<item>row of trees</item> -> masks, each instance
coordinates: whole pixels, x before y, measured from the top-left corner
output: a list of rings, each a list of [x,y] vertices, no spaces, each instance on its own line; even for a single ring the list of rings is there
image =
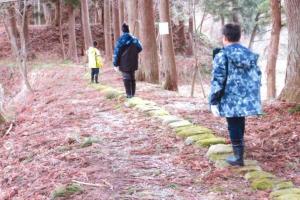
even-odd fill
[[[170,34],[158,37],[156,27],[155,21],[166,22],[171,23],[171,11],[174,18],[178,18],[180,24],[184,27],[186,21],[188,21],[189,27],[189,43],[191,54],[194,52],[191,43],[193,38],[201,31],[203,23],[207,16],[211,16],[223,23],[234,22],[242,24],[244,33],[249,35],[249,47],[251,48],[257,35],[265,33],[266,24],[272,23],[271,39],[270,41],[267,67],[268,81],[268,97],[273,99],[276,95],[275,85],[276,81],[275,73],[280,31],[282,26],[281,17],[282,9],[280,0],[255,0],[251,1],[245,0],[181,0],[183,1],[176,0],[172,1],[166,0],[94,0],[90,2],[87,0],[47,0],[42,3],[50,3],[54,5],[55,11],[51,15],[47,14],[48,21],[53,21],[55,25],[60,27],[60,37],[63,56],[78,62],[78,58],[75,29],[76,21],[76,11],[80,10],[80,16],[85,48],[91,45],[92,40],[90,20],[94,17],[94,22],[103,23],[105,38],[105,54],[106,60],[111,60],[113,51],[113,44],[119,36],[121,24],[125,21],[128,23],[132,33],[140,38],[144,47],[141,57],[141,68],[138,72],[138,79],[144,81],[154,83],[158,83],[160,79],[159,74],[159,55],[161,50],[162,56],[162,65],[164,73],[164,88],[171,90],[177,90],[177,72],[176,68],[171,25],[169,25],[169,30]],[[292,19],[298,19],[300,15],[296,12],[299,7],[299,1],[295,0],[285,0],[284,4],[287,18],[287,24],[289,35],[289,54],[286,85],[280,98],[284,100],[299,101],[299,57],[297,44],[299,32],[299,22]],[[26,46],[28,38],[28,12],[35,6],[30,4],[25,0],[17,0],[16,3],[10,3],[5,7],[6,13],[5,22],[7,30],[9,33],[12,46],[15,55],[17,55],[20,68],[26,78],[27,74],[26,63]],[[69,42],[67,54],[66,54],[62,35],[62,22],[63,10],[67,15]],[[200,24],[196,22],[195,13],[201,10],[203,14]],[[181,34],[181,38],[185,38],[185,33],[183,28]],[[157,42],[159,37],[162,42]],[[91,18],[90,12],[94,13]]]

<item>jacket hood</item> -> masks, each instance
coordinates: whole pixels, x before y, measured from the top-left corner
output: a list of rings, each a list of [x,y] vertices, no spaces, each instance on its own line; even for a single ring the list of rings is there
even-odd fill
[[[258,58],[258,54],[256,54],[252,52],[248,49],[239,44],[233,44],[224,48],[224,51],[229,62],[234,63],[232,64],[238,68],[249,68],[257,63]]]
[[[129,33],[125,33],[121,36],[124,38],[125,42],[126,45],[130,45],[133,41],[134,40],[134,36],[133,36]]]

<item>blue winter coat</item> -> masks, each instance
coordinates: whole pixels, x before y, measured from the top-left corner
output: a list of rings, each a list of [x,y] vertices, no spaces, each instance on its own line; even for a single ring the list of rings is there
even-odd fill
[[[114,66],[120,66],[122,53],[126,50],[129,46],[134,45],[138,54],[140,52],[142,51],[142,46],[140,41],[135,37],[129,33],[123,33],[117,41],[114,49],[113,62]],[[136,60],[136,58],[132,59],[135,60]],[[126,65],[130,65],[130,62],[129,64]],[[133,66],[136,67],[138,66]]]
[[[220,116],[225,117],[241,117],[262,114],[260,90],[261,82],[261,73],[260,69],[257,65],[258,55],[253,53],[248,49],[239,44],[231,44],[223,49],[223,50],[215,56],[213,63],[213,67],[210,98],[209,100],[211,105],[218,105]]]

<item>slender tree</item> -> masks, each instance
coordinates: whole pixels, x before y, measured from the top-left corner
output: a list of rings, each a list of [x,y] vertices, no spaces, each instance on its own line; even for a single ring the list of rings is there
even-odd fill
[[[120,29],[119,12],[119,5],[117,0],[113,0],[112,4],[112,8],[113,22],[114,37],[114,41],[115,43],[120,36]]]
[[[299,37],[300,33],[300,11],[299,13],[300,5],[300,0],[285,0],[285,7],[287,19],[288,37],[288,60],[286,74],[285,85],[280,95],[280,99],[290,102],[295,102],[300,103],[300,41]]]
[[[280,36],[281,24],[281,7],[280,0],[270,0],[271,5],[272,19],[272,27],[271,38],[269,46],[269,50],[267,66],[266,68],[267,72],[267,95],[268,99],[271,99],[276,97],[276,65],[278,53],[278,48]]]
[[[111,8],[110,4],[110,0],[104,0],[104,26],[105,44],[105,54],[106,60],[111,61],[112,59],[113,50],[112,49],[112,41],[111,24],[111,12],[110,8]]]
[[[83,27],[82,27],[84,39],[85,48],[87,49],[88,47],[92,46],[92,37],[90,23],[89,17],[88,0],[81,0],[81,11],[82,23]]]
[[[175,55],[173,46],[172,29],[170,23],[170,17],[169,0],[160,0],[159,7],[159,11],[160,21],[163,22],[167,22],[169,25],[169,34],[165,35],[162,35],[162,52],[163,62],[162,62],[165,69],[165,74],[166,78],[164,86],[165,89],[170,90],[176,91],[178,90],[177,81],[177,73],[175,59]]]
[[[75,27],[75,10],[74,5],[70,4],[67,5],[68,13],[68,21],[69,31],[68,36],[69,34],[69,39],[68,54],[69,58],[76,62],[78,62],[77,47]]]
[[[142,65],[145,72],[145,79],[147,82],[154,83],[158,83],[159,81],[158,57],[155,33],[155,22],[153,4],[153,0],[140,0],[138,3],[142,5],[138,7],[143,14],[139,16],[141,21],[140,28],[140,38],[143,45],[143,49],[144,49],[141,54],[142,59]]]
[[[118,1],[119,5],[119,23],[122,24],[124,23],[124,8],[125,10],[124,5],[124,0],[120,0]],[[120,26],[120,30],[121,32],[121,28]]]

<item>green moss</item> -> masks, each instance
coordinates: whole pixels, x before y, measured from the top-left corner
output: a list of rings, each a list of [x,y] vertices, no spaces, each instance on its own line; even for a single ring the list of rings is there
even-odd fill
[[[274,198],[276,200],[300,200],[300,194],[287,194]]]
[[[294,184],[290,181],[281,181],[277,183],[276,183],[273,189],[274,191],[279,190],[286,189],[294,187]]]
[[[184,127],[192,125],[189,121],[185,120],[180,120],[182,121],[179,121],[172,123],[169,124],[170,127],[175,129],[180,127]]]
[[[170,115],[168,114],[170,113],[165,110],[161,109],[159,110],[153,110],[148,112],[148,114],[151,116],[155,116],[153,117],[158,116],[163,116]]]
[[[198,126],[193,126],[195,127],[187,127],[187,128],[177,132],[176,135],[183,137],[187,137],[195,135],[204,134],[212,134],[213,132],[213,131],[207,128],[202,127]]]
[[[166,115],[164,116],[158,116],[157,118],[162,121],[163,124],[166,125],[170,124],[171,123],[177,122],[183,120],[178,117],[173,115]]]
[[[231,153],[233,152],[232,147],[230,144],[218,144],[210,146],[208,152],[207,150],[206,156],[208,157],[212,154],[220,154]]]
[[[214,164],[215,167],[221,169],[226,168],[230,166],[225,160],[216,160]]]
[[[76,184],[69,184],[65,186],[61,186],[55,189],[51,196],[53,200],[60,197],[69,197],[74,194],[79,193],[81,193],[83,190],[80,185]]]
[[[92,146],[93,143],[98,143],[99,141],[99,139],[91,137],[87,137],[89,138],[84,138],[83,142],[80,144],[81,149],[82,148],[86,148],[87,147]]]
[[[300,105],[298,105],[294,107],[289,109],[288,111],[290,114],[299,113],[300,111]]]
[[[243,174],[254,171],[260,171],[262,170],[260,166],[254,165],[250,166],[252,165],[248,166],[246,166],[240,167],[234,170],[237,172]]]
[[[251,181],[257,179],[271,178],[275,178],[275,176],[274,175],[264,171],[252,171],[247,173],[246,172],[245,179]]]
[[[274,198],[279,197],[285,195],[291,194],[300,195],[300,188],[289,188],[287,189],[277,190],[272,192],[270,195],[271,198]]]
[[[190,128],[197,127],[195,125],[191,124],[190,125],[179,127],[174,128],[175,132],[177,133],[188,128]],[[181,119],[180,121],[182,121]]]
[[[121,95],[123,94],[119,91],[115,89],[109,88],[105,88],[107,89],[102,90],[102,92],[105,96],[107,99],[113,99],[117,98]]]
[[[216,138],[211,138],[200,140],[196,142],[196,145],[198,145],[202,147],[208,147],[215,144],[224,144],[226,143],[226,139],[224,138],[218,137],[214,137]]]
[[[211,154],[208,156],[209,160],[214,161],[221,160],[225,160],[228,156],[232,155],[229,153],[225,153],[221,154]]]
[[[259,190],[267,190],[272,189],[273,185],[274,185],[274,181],[271,180],[273,179],[263,178],[261,179],[257,179],[253,180],[253,182],[251,184],[252,189]]]
[[[192,144],[198,141],[199,140],[201,140],[216,137],[212,134],[197,134],[199,135],[194,135],[187,137],[187,139],[185,141],[186,144]]]

